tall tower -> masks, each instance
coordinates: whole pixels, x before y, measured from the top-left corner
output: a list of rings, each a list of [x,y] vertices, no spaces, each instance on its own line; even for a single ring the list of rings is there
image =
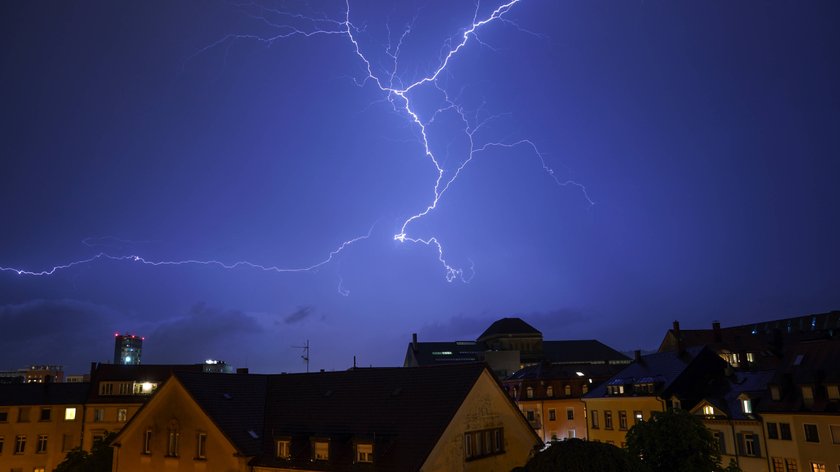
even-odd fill
[[[137,365],[141,364],[142,345],[144,338],[130,334],[121,334],[117,332],[115,335],[114,364],[125,365]]]

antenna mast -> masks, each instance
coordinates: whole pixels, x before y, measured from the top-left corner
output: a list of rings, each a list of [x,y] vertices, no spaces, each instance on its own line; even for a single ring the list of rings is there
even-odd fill
[[[291,346],[294,348],[302,349],[303,353],[301,356],[306,365],[306,372],[309,373],[310,353],[310,346],[309,341],[307,338],[305,345],[301,346]]]

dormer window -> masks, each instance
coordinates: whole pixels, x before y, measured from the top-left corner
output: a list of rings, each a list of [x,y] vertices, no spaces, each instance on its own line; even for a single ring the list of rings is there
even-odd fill
[[[289,439],[279,439],[275,441],[275,451],[277,459],[289,459],[291,456],[291,448],[290,450],[291,442]]]
[[[814,395],[813,386],[807,385],[803,385],[801,389],[803,399],[806,405],[812,405],[814,400]]]
[[[839,386],[835,384],[833,385],[828,385],[826,386],[827,394],[828,399],[833,401],[840,400],[840,386]]]
[[[703,408],[703,415],[708,416],[714,416],[714,408],[710,405],[705,405]]]
[[[564,395],[567,396],[571,396],[571,386],[569,385],[565,385],[564,388]]]
[[[549,397],[553,397],[554,395],[553,388],[550,384],[546,389],[546,396]]]
[[[741,400],[741,404],[742,410],[744,414],[752,414],[753,412],[752,406],[751,399],[747,398],[742,398]]]
[[[671,404],[673,409],[676,410],[681,409],[681,402],[679,398],[675,396],[674,395],[671,399]]]
[[[526,390],[526,397],[530,399],[531,398],[533,398],[533,388],[531,387],[527,387]]]
[[[771,385],[770,388],[771,399],[774,401],[780,401],[781,398],[780,389],[778,385]]]
[[[319,461],[322,460],[324,461],[329,460],[329,441],[327,440],[318,439],[313,441],[312,445],[313,455],[313,460]]]
[[[357,463],[373,463],[373,444],[369,443],[357,443],[355,446],[355,458]]]

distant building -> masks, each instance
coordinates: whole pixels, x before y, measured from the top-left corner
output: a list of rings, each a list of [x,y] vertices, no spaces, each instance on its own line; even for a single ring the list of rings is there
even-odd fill
[[[412,334],[412,341],[408,346],[404,362],[404,367],[439,365],[468,362],[487,362],[497,377],[504,378],[526,366],[546,362],[554,364],[608,364],[625,365],[631,363],[628,357],[596,340],[577,340],[545,341],[540,331],[519,318],[503,318],[496,321],[481,334],[476,341],[419,342],[416,334]]]
[[[484,364],[463,364],[416,368],[356,368],[340,372],[268,375],[175,373],[113,441],[115,472],[155,470],[217,470],[249,472],[312,471],[392,471],[396,472],[509,471],[525,463],[535,448],[543,444]]]
[[[141,364],[142,346],[144,338],[135,335],[115,333],[114,364],[123,365],[137,365]]]

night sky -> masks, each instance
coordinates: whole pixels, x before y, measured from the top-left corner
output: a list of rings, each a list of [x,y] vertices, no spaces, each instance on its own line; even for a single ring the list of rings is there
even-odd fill
[[[840,309],[840,3],[753,1],[570,1],[522,0],[476,30],[433,80],[405,89],[437,71],[474,21],[488,18],[501,3],[461,1],[350,1],[351,34],[347,34],[345,2],[18,1],[0,2],[0,352],[0,370],[35,363],[64,364],[68,372],[85,372],[90,361],[111,361],[114,331],[144,335],[144,363],[194,363],[212,357],[258,372],[303,371],[299,346],[310,340],[312,369],[343,369],[353,365],[400,365],[413,331],[423,340],[475,339],[495,318],[520,315],[551,339],[596,338],[618,349],[656,348],[674,318],[687,328],[705,328],[718,319],[724,326]],[[394,240],[407,220],[435,202],[436,167],[424,150],[423,133],[443,175],[439,190],[461,169],[431,212],[407,225],[406,235],[429,243]],[[231,267],[182,261],[256,264]],[[87,259],[47,275],[29,275]],[[406,111],[406,98],[424,129]]]

